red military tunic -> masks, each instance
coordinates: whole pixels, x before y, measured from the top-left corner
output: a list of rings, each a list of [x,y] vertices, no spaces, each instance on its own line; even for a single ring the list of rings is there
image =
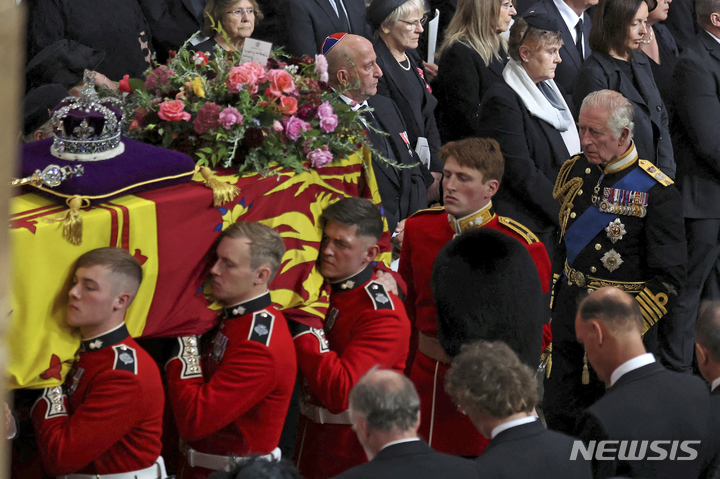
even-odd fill
[[[431,287],[432,270],[437,254],[456,234],[449,220],[461,228],[484,227],[495,229],[517,239],[526,246],[537,267],[544,293],[549,290],[551,268],[546,249],[529,230],[513,220],[493,214],[490,203],[486,208],[458,222],[442,208],[429,209],[417,213],[406,221],[405,231],[400,260],[399,272],[407,284],[406,310],[414,328],[413,336],[419,333],[420,339],[433,344],[440,354],[444,354],[437,341],[437,315]],[[444,376],[450,365],[449,360],[439,361],[420,351],[414,352],[419,345],[414,342],[411,346],[411,356],[416,353],[409,376],[418,390],[421,401],[421,419],[419,433],[435,451],[464,456],[477,456],[482,452],[489,441],[479,433],[467,416],[462,414],[444,389]],[[539,361],[541,351],[537,351]]]
[[[47,389],[33,407],[32,418],[45,471],[52,476],[66,475],[73,473],[98,475],[113,474],[140,470],[152,466],[160,455],[164,398],[162,382],[156,362],[129,335],[124,323],[116,328],[98,337],[82,341],[78,362],[68,376],[64,390],[59,387]]]
[[[253,454],[265,455],[271,453],[278,445],[296,379],[297,367],[292,339],[284,316],[271,305],[270,294],[266,293],[260,297],[225,309],[225,317],[211,344],[202,350],[202,373],[178,357],[167,362],[168,392],[180,436],[194,450],[205,454],[245,456]],[[199,467],[190,467],[183,456],[178,475],[179,479],[206,478],[213,470]]]
[[[350,390],[366,372],[374,366],[404,372],[409,346],[410,324],[401,301],[376,281],[372,269],[368,267],[352,278],[333,285],[324,331],[301,325],[294,336],[299,368],[303,378],[299,432],[295,450],[296,463],[301,474],[307,479],[322,479],[333,477],[368,460],[347,418],[348,401]],[[328,414],[337,415],[344,424],[321,424],[308,418],[307,411],[317,412],[320,407]]]

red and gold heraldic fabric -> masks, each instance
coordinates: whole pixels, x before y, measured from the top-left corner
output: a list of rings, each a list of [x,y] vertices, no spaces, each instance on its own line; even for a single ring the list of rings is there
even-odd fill
[[[368,152],[363,149],[346,159],[337,160],[325,167],[300,173],[275,167],[264,177],[256,173],[239,177],[230,170],[220,170],[215,174],[218,180],[238,186],[241,194],[219,207],[214,207],[212,193],[202,182],[199,172],[192,182],[113,199],[109,202],[82,209],[83,237],[81,246],[73,246],[62,237],[61,225],[45,221],[67,210],[66,206],[31,193],[18,195],[11,200],[10,229],[12,259],[9,338],[10,356],[6,371],[10,388],[45,388],[62,384],[80,344],[80,334],[64,322],[70,276],[74,263],[81,254],[99,247],[122,247],[135,256],[143,266],[144,279],[137,296],[128,311],[126,323],[132,337],[169,337],[203,333],[214,325],[220,304],[212,303],[210,286],[203,283],[207,277],[209,253],[219,233],[227,226],[238,221],[257,221],[277,229],[284,239],[287,250],[278,274],[270,286],[273,303],[279,305],[286,317],[320,328],[328,306],[328,295],[322,288],[323,279],[315,267],[321,236],[318,220],[324,208],[346,196],[367,197],[380,207],[380,199]],[[383,235],[384,249],[378,260],[390,264],[389,232]]]

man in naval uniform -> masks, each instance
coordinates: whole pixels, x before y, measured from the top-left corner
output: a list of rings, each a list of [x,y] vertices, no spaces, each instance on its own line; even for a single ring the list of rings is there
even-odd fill
[[[440,157],[443,162],[443,190],[444,206],[418,212],[407,220],[401,252],[399,272],[406,283],[408,293],[405,302],[409,317],[414,326],[411,350],[411,377],[421,397],[421,417],[419,433],[434,450],[450,454],[465,456],[478,456],[489,441],[482,437],[470,420],[459,411],[453,401],[444,391],[444,376],[450,365],[451,360],[438,341],[438,320],[435,300],[431,286],[433,266],[439,251],[457,235],[471,228],[490,228],[501,232],[517,240],[526,247],[537,269],[526,273],[539,275],[543,292],[548,292],[551,272],[550,263],[545,247],[530,230],[512,219],[498,216],[493,212],[491,199],[498,190],[504,169],[504,161],[497,141],[490,139],[470,138],[446,144],[440,149]],[[537,357],[538,363],[542,352],[538,346]]]
[[[366,455],[353,430],[348,410],[350,391],[364,374],[375,366],[400,372],[404,372],[409,346],[410,326],[402,301],[378,282],[371,264],[379,252],[378,240],[384,230],[380,210],[366,199],[350,197],[342,199],[326,208],[320,219],[324,231],[317,265],[321,273],[331,287],[330,302],[323,330],[299,324],[293,325],[293,337],[297,353],[298,366],[302,376],[301,415],[295,453],[295,461],[301,474],[308,479],[326,479],[367,461]]]
[[[136,259],[120,248],[100,248],[85,253],[78,260],[73,274],[66,317],[67,325],[79,328],[82,338],[78,360],[69,374],[64,387],[46,388],[32,409],[32,419],[45,472],[52,476],[69,476],[77,479],[91,479],[108,475],[120,479],[158,479],[167,477],[163,461],[160,457],[164,396],[159,370],[153,359],[130,337],[124,322],[125,312],[135,297],[142,280],[142,268]]]
[[[638,158],[633,140],[633,107],[620,93],[605,90],[589,94],[582,103],[578,124],[583,153],[568,160],[560,170],[553,195],[561,202],[559,260],[556,267],[552,329],[553,338],[552,355],[545,382],[544,407],[548,427],[571,435],[578,416],[604,394],[605,386],[590,367],[582,346],[576,340],[575,317],[579,300],[588,293],[605,286],[613,286],[633,295],[641,309],[644,323],[642,332],[649,351],[657,352],[657,327],[653,327],[672,307],[685,280],[686,246],[684,233],[681,198],[672,181],[649,162]]]
[[[285,249],[281,236],[275,231],[261,223],[239,222],[230,226],[221,234],[217,249],[217,258],[211,270],[213,295],[226,303],[219,327],[202,338],[213,341],[201,344],[196,336],[177,338],[176,348],[166,366],[169,396],[180,436],[182,454],[178,475],[179,479],[205,479],[214,470],[226,470],[231,456],[240,457],[254,455],[280,459],[279,441],[295,382],[297,367],[292,339],[284,316],[272,306],[267,287],[281,263]]]

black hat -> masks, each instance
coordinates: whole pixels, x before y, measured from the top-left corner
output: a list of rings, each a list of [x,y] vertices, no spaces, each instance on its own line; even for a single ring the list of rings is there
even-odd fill
[[[534,369],[538,366],[542,345],[542,328],[549,315],[548,308],[544,305],[542,288],[535,264],[526,247],[514,238],[495,230],[486,227],[469,231],[454,239],[442,249],[435,260],[432,277],[432,287],[438,315],[438,338],[442,347],[451,358],[457,355],[462,345],[482,339],[490,341],[501,340],[517,353],[521,360]]]
[[[68,96],[68,90],[62,85],[55,83],[43,85],[33,89],[26,95],[23,104],[23,134],[27,135],[34,132],[50,119],[50,110],[52,110]]]
[[[560,31],[557,21],[553,18],[541,12],[537,12],[533,10],[523,15],[523,19],[531,26],[538,29],[547,31],[556,32]]]
[[[381,25],[389,15],[399,7],[404,4],[408,0],[373,0],[367,9],[366,20],[373,30],[374,31],[379,29]]]
[[[26,81],[26,91],[45,84],[58,83],[64,86],[68,90],[80,83],[83,79],[84,69],[95,70],[105,57],[105,51],[93,49],[76,41],[64,39],[58,41],[43,49],[30,60],[25,69]]]

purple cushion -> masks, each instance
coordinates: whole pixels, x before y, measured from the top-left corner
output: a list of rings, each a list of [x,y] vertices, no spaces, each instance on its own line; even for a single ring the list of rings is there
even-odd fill
[[[89,197],[90,204],[99,204],[115,197],[191,181],[195,165],[193,160],[186,154],[150,145],[123,137],[125,149],[121,155],[106,160],[85,162],[64,160],[55,157],[49,152],[54,138],[23,144],[22,149],[22,177],[29,177],[37,170],[41,171],[49,165],[54,164],[61,167],[82,164],[84,168],[84,174],[80,177],[75,177],[67,179],[55,188],[44,187],[44,191],[30,186],[29,190],[64,202],[64,198],[54,194],[73,196],[77,195]]]

